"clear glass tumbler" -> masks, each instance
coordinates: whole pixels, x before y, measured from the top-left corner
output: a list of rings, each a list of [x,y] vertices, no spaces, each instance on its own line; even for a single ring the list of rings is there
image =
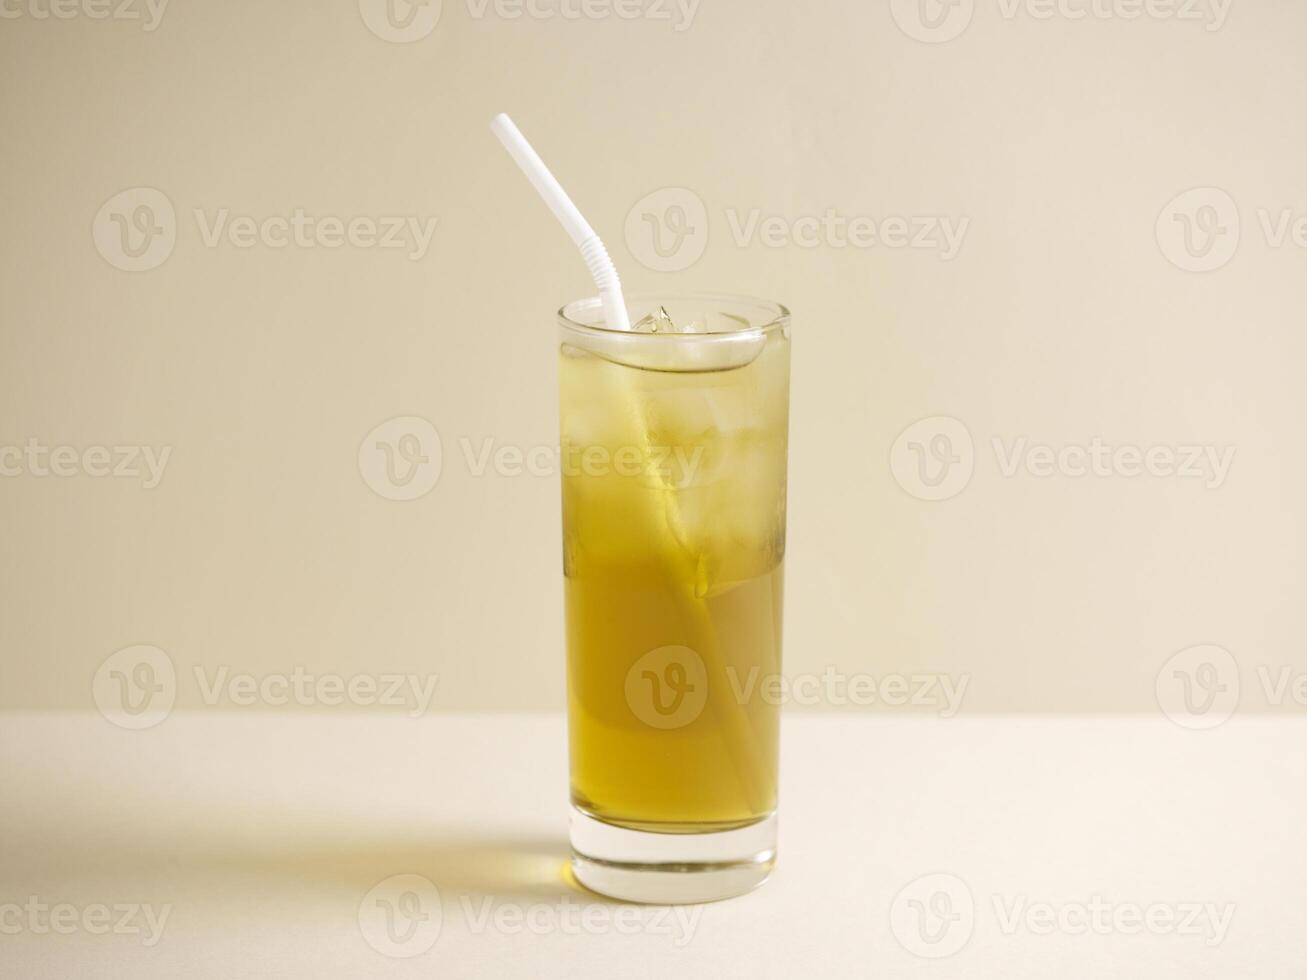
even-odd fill
[[[766,879],[775,861],[779,707],[766,696],[781,668],[789,387],[789,312],[778,304],[729,296],[634,296],[629,299],[635,331],[608,330],[597,298],[573,302],[559,312],[563,531],[567,645],[573,870],[580,882],[598,892],[628,900],[660,903],[709,901],[746,892]]]

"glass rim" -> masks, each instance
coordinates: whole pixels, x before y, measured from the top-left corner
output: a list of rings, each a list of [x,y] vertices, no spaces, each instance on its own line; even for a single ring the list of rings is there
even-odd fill
[[[707,292],[666,293],[662,292],[638,292],[625,295],[628,302],[681,302],[710,303],[723,306],[737,305],[753,307],[766,313],[765,323],[727,330],[714,330],[692,333],[647,333],[616,329],[608,326],[582,322],[575,317],[583,311],[602,310],[601,297],[591,296],[569,302],[556,312],[558,323],[565,328],[595,335],[623,337],[654,341],[689,341],[699,338],[725,337],[764,334],[790,327],[791,311],[783,304],[749,295]]]

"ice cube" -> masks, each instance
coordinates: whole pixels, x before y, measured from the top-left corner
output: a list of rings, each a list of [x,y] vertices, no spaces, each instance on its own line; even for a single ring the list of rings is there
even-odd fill
[[[679,322],[673,319],[664,306],[660,305],[656,310],[640,318],[633,326],[633,331],[645,333],[680,334],[692,334],[741,332],[749,330],[751,326],[749,320],[727,313],[721,313],[699,317],[691,315]]]
[[[657,311],[647,314],[636,322],[632,327],[636,332],[651,333],[675,333],[680,332],[664,306],[660,306]]]

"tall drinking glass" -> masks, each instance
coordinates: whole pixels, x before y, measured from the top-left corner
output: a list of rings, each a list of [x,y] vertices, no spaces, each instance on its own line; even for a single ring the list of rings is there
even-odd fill
[[[765,880],[775,862],[779,711],[768,680],[780,673],[788,427],[789,312],[779,304],[729,296],[630,296],[634,332],[607,330],[598,298],[578,301],[559,311],[563,529],[567,648],[573,869],[579,881],[596,891],[627,900],[667,903],[708,901],[743,893]]]

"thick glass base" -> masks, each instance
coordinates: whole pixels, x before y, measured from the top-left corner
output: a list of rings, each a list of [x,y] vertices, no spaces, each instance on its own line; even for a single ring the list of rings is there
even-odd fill
[[[777,823],[775,813],[755,823],[739,829],[707,833],[657,833],[620,827],[598,820],[573,806],[570,830],[573,872],[578,881],[595,892],[626,901],[655,904],[683,904],[709,902],[741,895],[760,885],[769,876],[775,863]]]

